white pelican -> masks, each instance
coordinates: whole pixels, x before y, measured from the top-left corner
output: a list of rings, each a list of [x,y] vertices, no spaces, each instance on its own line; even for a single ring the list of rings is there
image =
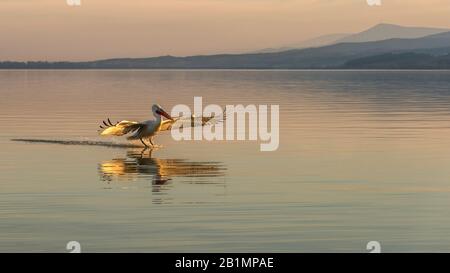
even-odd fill
[[[103,121],[104,126],[100,125],[101,130],[100,135],[105,136],[109,135],[116,136],[122,136],[133,132],[135,133],[127,138],[129,140],[135,140],[139,139],[147,149],[149,146],[143,141],[147,138],[153,148],[157,146],[153,143],[153,138],[158,132],[170,130],[174,124],[179,123],[176,125],[180,127],[203,125],[209,124],[220,121],[219,119],[214,119],[214,115],[207,117],[197,117],[193,116],[189,117],[179,117],[173,118],[157,104],[152,105],[152,111],[155,118],[154,120],[149,120],[140,122],[124,120],[113,124],[108,117],[107,121]],[[161,120],[163,115],[167,120]],[[226,118],[224,114],[222,118]]]

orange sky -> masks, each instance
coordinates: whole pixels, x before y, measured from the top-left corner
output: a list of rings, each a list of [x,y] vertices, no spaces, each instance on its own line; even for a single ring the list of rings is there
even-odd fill
[[[284,46],[325,34],[361,31],[381,22],[415,26],[450,27],[450,0],[382,0],[382,7],[370,7],[365,0],[82,0],[82,5],[78,7],[68,6],[65,0],[0,0],[0,60],[86,60],[117,57],[144,57],[162,55],[181,55],[244,52],[267,48]]]

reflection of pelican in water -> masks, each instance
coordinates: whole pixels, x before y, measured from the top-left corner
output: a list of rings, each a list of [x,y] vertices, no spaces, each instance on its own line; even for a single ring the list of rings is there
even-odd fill
[[[99,167],[100,173],[104,181],[110,181],[115,179],[132,181],[140,177],[151,176],[153,181],[153,185],[160,185],[164,184],[173,177],[196,178],[195,183],[205,183],[203,178],[208,178],[224,176],[226,168],[220,162],[196,162],[179,159],[161,159],[152,157],[152,149],[140,151],[132,149],[127,151],[127,157],[114,159],[102,162]]]

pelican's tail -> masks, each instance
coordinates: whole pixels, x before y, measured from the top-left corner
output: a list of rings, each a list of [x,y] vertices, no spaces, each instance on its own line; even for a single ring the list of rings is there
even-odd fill
[[[101,124],[100,127],[103,130],[100,130],[100,135],[103,136],[111,135],[114,136],[122,136],[131,132],[133,132],[141,128],[142,124],[141,124],[137,122],[124,120],[120,122],[113,124],[108,118],[107,121],[103,121],[103,127]]]

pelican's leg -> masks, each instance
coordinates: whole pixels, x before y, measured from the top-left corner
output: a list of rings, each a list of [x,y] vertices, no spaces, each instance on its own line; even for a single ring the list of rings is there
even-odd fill
[[[141,151],[141,154],[140,159],[147,158],[151,158],[152,156],[152,151],[153,149],[146,147]],[[145,155],[145,154],[148,150],[148,156]]]
[[[149,148],[149,146],[144,142],[142,138],[139,138],[141,142],[142,142],[145,147],[145,148]]]
[[[153,141],[153,137],[150,137],[149,140],[150,144],[151,142],[152,147],[155,147],[156,146]]]
[[[153,149],[154,148],[161,148],[162,146],[163,145],[158,145],[153,142],[153,136],[149,138],[149,142],[151,143]]]
[[[145,151],[149,149],[146,147],[141,151],[141,155],[140,158],[141,160],[144,156]]]

